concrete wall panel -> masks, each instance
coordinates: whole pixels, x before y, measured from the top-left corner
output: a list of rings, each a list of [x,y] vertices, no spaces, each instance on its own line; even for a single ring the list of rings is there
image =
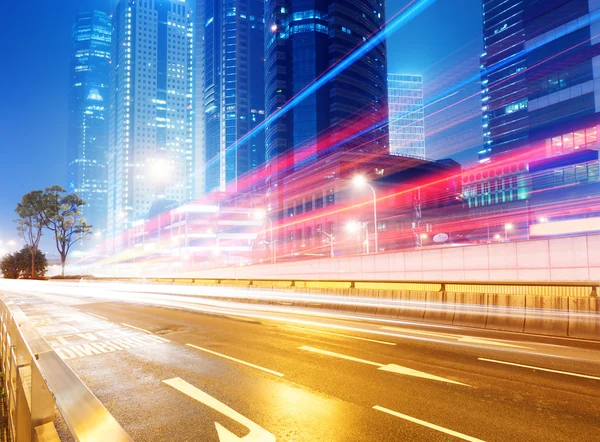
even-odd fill
[[[424,321],[445,324],[452,324],[455,312],[455,303],[456,297],[454,293],[440,292],[427,292],[427,308],[424,315]]]
[[[525,241],[516,243],[517,265],[518,269],[530,269],[549,268],[549,250],[548,241],[544,240],[538,240],[536,241]]]
[[[569,298],[569,320],[568,335],[572,337],[590,339],[600,340],[600,298]]]
[[[488,294],[488,315],[486,327],[490,329],[523,332],[525,320],[525,296],[521,295],[508,295]]]
[[[524,331],[528,333],[541,334],[557,336],[568,336],[568,324],[569,320],[568,309],[568,298],[549,296],[526,296],[525,324]]]
[[[464,270],[465,266],[464,257],[464,248],[457,247],[459,248],[449,248],[441,250],[442,256],[442,270],[446,271],[457,270]]]
[[[487,319],[487,295],[480,293],[457,293],[455,296],[456,307],[455,305],[455,314],[453,320],[453,325],[466,326],[480,328],[485,328]]]
[[[588,267],[587,237],[573,237],[571,238],[558,238],[549,240],[550,267],[554,269],[567,268]]]
[[[404,253],[405,265],[405,272],[419,272],[423,270],[422,251],[416,251],[414,252],[410,252]]]
[[[487,246],[489,254],[489,269],[500,269],[504,270],[509,269],[517,269],[517,247],[516,243],[501,243]]]

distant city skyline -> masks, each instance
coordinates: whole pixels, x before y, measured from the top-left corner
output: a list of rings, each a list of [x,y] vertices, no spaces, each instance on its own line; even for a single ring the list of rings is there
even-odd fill
[[[16,236],[14,229],[14,208],[21,196],[30,190],[64,182],[66,171],[67,155],[69,64],[71,29],[77,13],[85,2],[73,0],[57,3],[36,1],[27,5],[20,2],[5,4],[5,13],[13,17],[0,32],[0,45],[8,65],[15,69],[3,69],[0,73],[0,87],[5,107],[11,110],[0,123],[0,144],[13,147],[1,149],[0,173],[12,184],[0,204],[0,237]],[[388,58],[390,70],[410,72],[422,72],[429,67],[432,80],[426,87],[444,87],[435,73],[443,58],[473,41],[481,41],[481,4],[473,0],[458,0],[450,6],[439,2],[389,37]],[[473,121],[461,127],[460,139],[451,130],[440,139],[449,150],[455,141],[472,140],[470,145],[456,144],[459,148],[471,150],[457,156],[469,161],[475,158],[472,152],[477,150],[477,132],[480,128],[480,121]],[[466,78],[478,70],[478,61],[463,59],[468,70],[456,73],[458,79]],[[392,0],[386,6],[388,19],[408,2]],[[445,19],[456,7],[464,11],[460,21],[449,21]],[[26,28],[30,30],[17,42],[12,36]],[[428,125],[428,131],[433,132],[443,124]],[[475,45],[469,56],[481,53]],[[37,49],[41,40],[46,42],[43,49]],[[465,138],[463,127],[472,132]],[[40,67],[43,67],[43,80],[40,82]],[[467,109],[477,110],[478,104]],[[36,106],[30,106],[31,100],[35,100]],[[439,38],[440,33],[445,35],[444,39]],[[46,39],[51,34],[54,38]]]

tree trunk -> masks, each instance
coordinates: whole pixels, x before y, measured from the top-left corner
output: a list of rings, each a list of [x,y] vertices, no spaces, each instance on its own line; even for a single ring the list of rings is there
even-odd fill
[[[65,272],[66,256],[62,256],[61,254],[61,276],[63,277],[65,276]]]
[[[35,251],[33,247],[30,249],[32,257],[31,268],[31,279],[35,279],[35,263],[36,249]]]

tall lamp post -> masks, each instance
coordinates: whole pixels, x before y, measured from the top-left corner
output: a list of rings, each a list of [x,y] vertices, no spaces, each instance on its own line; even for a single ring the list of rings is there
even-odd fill
[[[378,245],[378,234],[377,211],[377,201],[375,189],[370,185],[364,175],[358,175],[353,178],[354,185],[359,188],[366,186],[370,188],[372,192],[373,196],[373,207],[374,227],[374,231],[375,253],[377,254],[379,250]]]

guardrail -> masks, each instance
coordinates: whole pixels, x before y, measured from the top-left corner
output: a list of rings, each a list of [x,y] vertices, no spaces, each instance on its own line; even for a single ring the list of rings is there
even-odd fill
[[[166,284],[179,284],[191,286],[234,287],[244,289],[236,292],[226,290],[208,294],[197,291],[193,296],[248,302],[265,303],[325,310],[332,310],[461,326],[600,340],[600,300],[598,296],[600,283],[594,282],[554,282],[536,283],[514,282],[495,282],[487,284],[480,282],[356,281],[344,281],[236,279],[166,278],[100,278],[99,281],[140,282]],[[266,290],[294,292],[294,294],[265,295]]]
[[[0,340],[1,362],[3,375],[3,384],[6,394],[9,432],[13,441],[22,442],[53,442],[61,440],[54,425],[57,408],[73,439],[82,442],[123,442],[132,440],[116,420],[62,359],[51,348],[20,309],[0,295],[0,317],[1,321]]]
[[[409,281],[329,280],[285,279],[238,279],[216,278],[114,278],[83,278],[83,280],[97,280],[131,282],[143,282],[177,284],[191,284],[215,286],[227,286],[284,289],[295,289],[328,290],[336,289],[345,290],[383,290],[429,292],[482,293],[504,295],[555,296],[570,297],[598,297],[600,290],[600,282],[593,281],[585,282],[533,282],[507,281],[486,283],[479,281]]]

